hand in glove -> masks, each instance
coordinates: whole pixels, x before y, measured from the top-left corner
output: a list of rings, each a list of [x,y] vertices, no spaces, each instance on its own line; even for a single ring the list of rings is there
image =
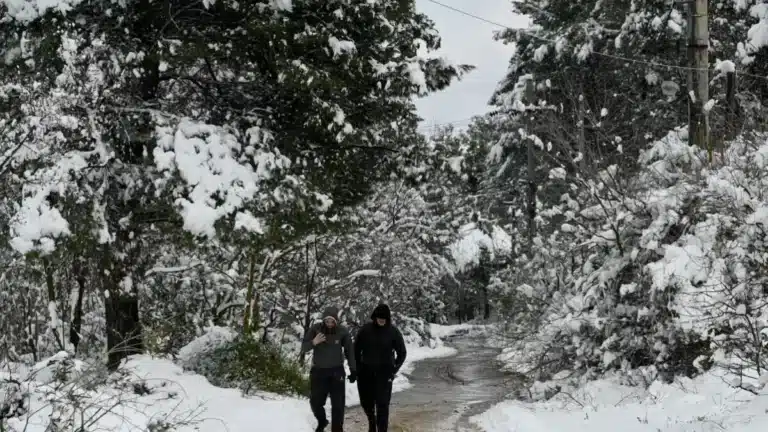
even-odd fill
[[[357,374],[355,371],[351,371],[348,377],[349,382],[351,383],[355,383],[357,379]]]

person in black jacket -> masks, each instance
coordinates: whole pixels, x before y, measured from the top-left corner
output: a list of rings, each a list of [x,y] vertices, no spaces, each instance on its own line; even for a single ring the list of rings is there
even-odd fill
[[[371,317],[373,321],[364,325],[359,331],[355,339],[354,348],[355,358],[358,369],[358,388],[360,399],[360,403],[369,421],[369,432],[387,432],[389,421],[389,408],[391,397],[393,380],[405,361],[407,353],[402,333],[391,323],[391,313],[389,307],[384,304],[379,304],[375,309]]]

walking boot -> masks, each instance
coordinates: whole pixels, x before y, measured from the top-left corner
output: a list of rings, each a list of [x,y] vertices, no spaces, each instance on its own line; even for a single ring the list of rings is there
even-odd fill
[[[319,423],[316,429],[315,428],[315,432],[324,432],[326,427],[330,424],[329,423],[326,419],[325,421]]]

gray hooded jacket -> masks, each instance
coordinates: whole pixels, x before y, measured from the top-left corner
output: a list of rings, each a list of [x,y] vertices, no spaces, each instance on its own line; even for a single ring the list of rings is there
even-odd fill
[[[339,323],[338,308],[330,307],[323,312],[323,318],[330,316],[337,320],[337,324],[334,328],[327,328],[323,322],[314,325],[308,330],[304,337],[301,349],[302,353],[313,351],[312,367],[322,369],[343,367],[345,357],[348,361],[350,371],[356,371],[356,365],[353,350],[352,338],[348,330]],[[326,341],[313,347],[312,341],[318,333],[324,333],[326,337]]]

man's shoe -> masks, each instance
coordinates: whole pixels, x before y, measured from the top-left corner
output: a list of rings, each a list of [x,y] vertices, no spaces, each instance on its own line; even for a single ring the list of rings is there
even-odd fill
[[[319,423],[316,429],[315,428],[315,432],[324,432],[326,427],[330,424],[329,423],[326,419],[325,421]]]

